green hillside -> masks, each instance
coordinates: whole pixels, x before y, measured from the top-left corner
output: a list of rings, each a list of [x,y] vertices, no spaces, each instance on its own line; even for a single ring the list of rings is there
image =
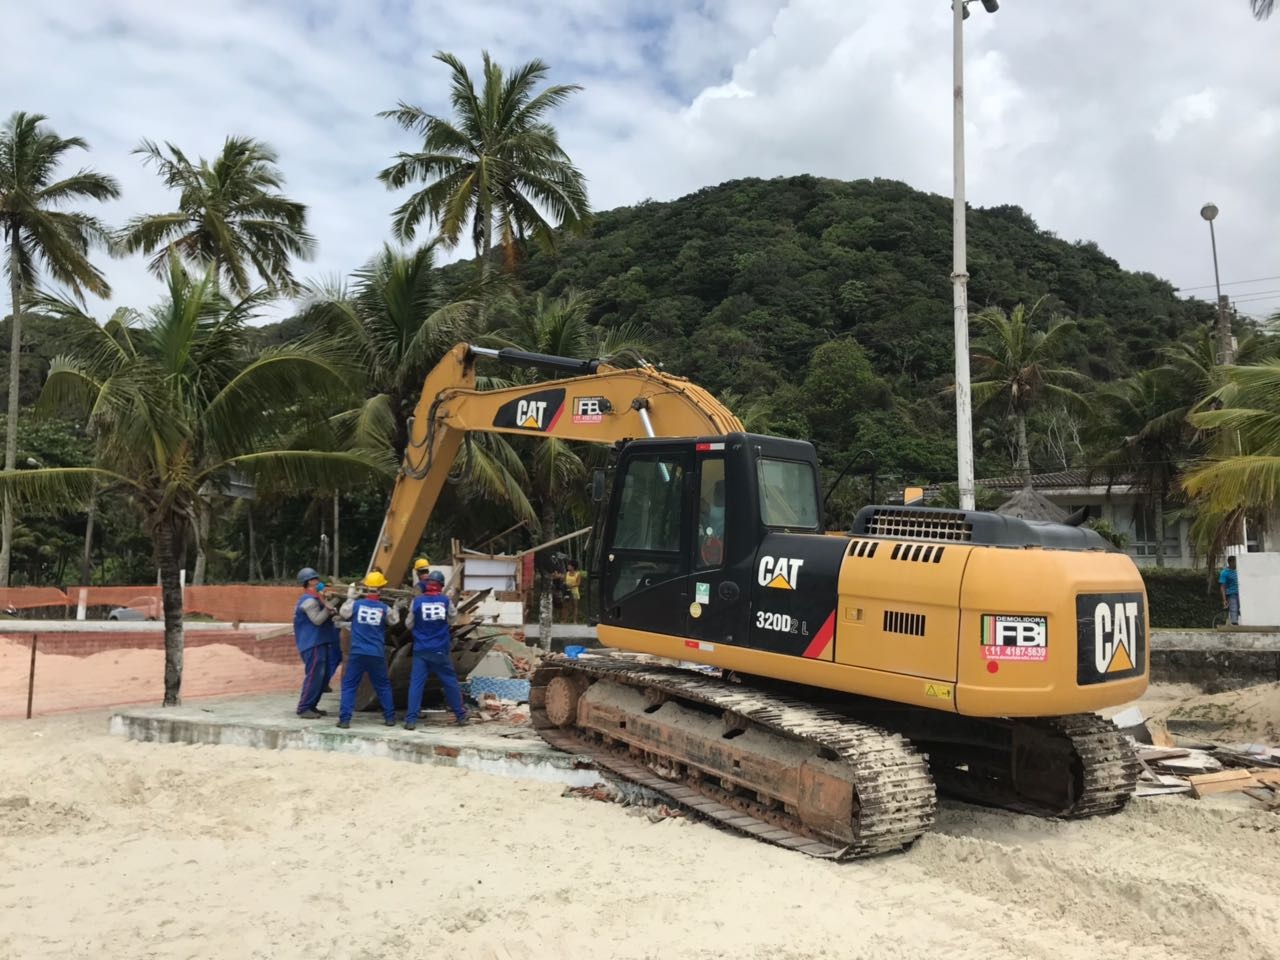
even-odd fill
[[[839,181],[803,177],[729,182],[668,203],[648,202],[599,214],[587,236],[567,238],[554,256],[533,252],[517,273],[526,290],[557,294],[571,287],[593,292],[597,323],[637,322],[653,333],[653,360],[733,401],[734,408],[755,427],[815,439],[828,459],[866,447],[889,469],[928,480],[955,471],[950,398],[942,394],[952,380],[951,202],[892,180]],[[1080,326],[1062,359],[1097,382],[1114,380],[1153,363],[1158,349],[1211,319],[1209,305],[1179,299],[1168,281],[1124,270],[1093,243],[1068,243],[1041,229],[1020,207],[971,210],[969,221],[970,310],[1047,299],[1039,316],[1070,315]],[[998,437],[988,436],[980,455],[980,473],[1008,473],[1008,455]],[[472,264],[456,264],[446,269],[455,277],[471,276]],[[1000,432],[998,410],[988,432]]]

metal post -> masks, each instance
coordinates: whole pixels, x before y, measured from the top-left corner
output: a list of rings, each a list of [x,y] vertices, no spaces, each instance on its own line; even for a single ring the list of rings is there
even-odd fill
[[[26,712],[26,719],[31,719],[33,714],[33,705],[34,677],[36,664],[37,646],[37,634],[32,633],[31,643]]]
[[[1216,248],[1216,235],[1213,220],[1209,219],[1215,278],[1215,285],[1217,296],[1217,333],[1219,344],[1219,361],[1221,365],[1226,366],[1232,365],[1234,360],[1234,352],[1232,348],[1230,323],[1227,309],[1228,302],[1221,292],[1218,259]]]
[[[955,354],[955,389],[958,483],[960,507],[965,510],[974,510],[975,497],[967,294],[966,224],[964,153],[963,72],[963,27],[965,0],[953,0],[953,91],[954,107],[953,128],[954,150],[953,165],[954,179],[953,214],[953,299]]]

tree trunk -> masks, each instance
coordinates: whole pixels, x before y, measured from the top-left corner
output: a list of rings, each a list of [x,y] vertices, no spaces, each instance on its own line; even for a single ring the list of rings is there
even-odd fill
[[[340,538],[339,533],[340,511],[340,495],[335,490],[333,501],[333,553],[332,576],[335,583],[340,579]]]
[[[21,279],[18,235],[15,228],[11,239],[10,264],[11,320],[11,344],[4,466],[6,472],[14,471],[16,465],[21,339],[21,309],[20,296]],[[14,519],[11,497],[6,490],[3,500],[3,514],[0,520],[0,588],[9,587]]]
[[[1015,413],[1016,437],[1017,472],[1025,487],[1032,487],[1026,427],[1026,415],[1021,413]]]
[[[96,482],[87,509],[86,529],[81,566],[81,585],[89,586],[91,581],[92,547],[98,500],[98,493]]]
[[[255,539],[255,534],[253,522],[252,502],[245,499],[248,530],[248,582],[254,582],[255,578],[255,562],[256,558]]]
[[[553,598],[553,579],[549,555],[544,561],[544,572],[542,578],[542,591],[539,610],[539,644],[544,651],[550,651],[554,613]],[[548,495],[543,504],[541,515],[541,535],[544,542],[554,538],[555,520],[555,507]]]
[[[196,503],[197,520],[196,555],[192,579],[192,586],[203,585],[206,577],[207,561],[207,546],[210,528],[211,503],[206,498],[197,498]]]
[[[482,280],[487,280],[490,274],[491,268],[492,234],[492,206],[484,201],[477,209],[477,216],[483,216],[482,234],[483,238],[483,248],[480,271]]]
[[[183,625],[183,600],[180,580],[179,537],[173,520],[163,520],[156,526],[155,545],[156,559],[160,572],[165,641],[164,706],[180,706],[180,693],[183,665],[184,642]]]
[[[1165,525],[1163,497],[1158,494],[1153,499],[1154,534],[1156,539],[1155,550],[1155,565],[1162,568],[1165,564]]]

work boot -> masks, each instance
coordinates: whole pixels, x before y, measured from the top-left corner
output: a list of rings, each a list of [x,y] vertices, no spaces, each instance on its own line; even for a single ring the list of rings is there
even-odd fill
[[[469,722],[469,713],[465,711],[461,714],[457,715],[455,721],[457,726],[467,726]]]
[[[412,731],[416,729],[416,723],[414,722],[406,721],[404,724],[404,730]]]
[[[297,716],[302,719],[320,719],[324,714],[316,710],[312,709],[298,713]]]
[[[332,693],[333,689],[330,685],[326,684],[322,691],[324,693]]]
[[[320,717],[324,717],[328,715],[328,711],[317,708],[314,708],[314,712],[318,714]]]
[[[392,727],[396,726],[396,719],[393,717],[388,717],[384,719],[384,725],[388,727]]]
[[[349,729],[350,725],[349,721],[343,720],[338,720],[337,727],[341,729]]]

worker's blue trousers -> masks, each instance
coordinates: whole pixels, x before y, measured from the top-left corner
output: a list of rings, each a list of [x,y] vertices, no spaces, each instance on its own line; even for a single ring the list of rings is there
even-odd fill
[[[431,672],[439,677],[447,703],[456,717],[462,719],[465,715],[461,692],[452,660],[449,651],[427,652],[419,652],[415,650],[413,656],[413,663],[408,702],[408,711],[405,717],[405,723],[409,724],[416,723],[420,712],[425,687]]]
[[[382,655],[364,654],[348,654],[342,682],[339,718],[343,722],[349,722],[353,714],[357,692],[361,681],[367,672],[377,695],[386,720],[393,723],[395,718],[393,694],[389,679],[385,660]]]
[[[326,660],[326,675],[325,686],[331,686],[332,680],[343,660],[341,645],[337,643],[326,644],[327,655]]]
[[[297,707],[297,713],[301,714],[315,709],[320,699],[327,680],[327,665],[328,661],[327,646],[320,644],[300,653],[305,670],[300,697]]]

